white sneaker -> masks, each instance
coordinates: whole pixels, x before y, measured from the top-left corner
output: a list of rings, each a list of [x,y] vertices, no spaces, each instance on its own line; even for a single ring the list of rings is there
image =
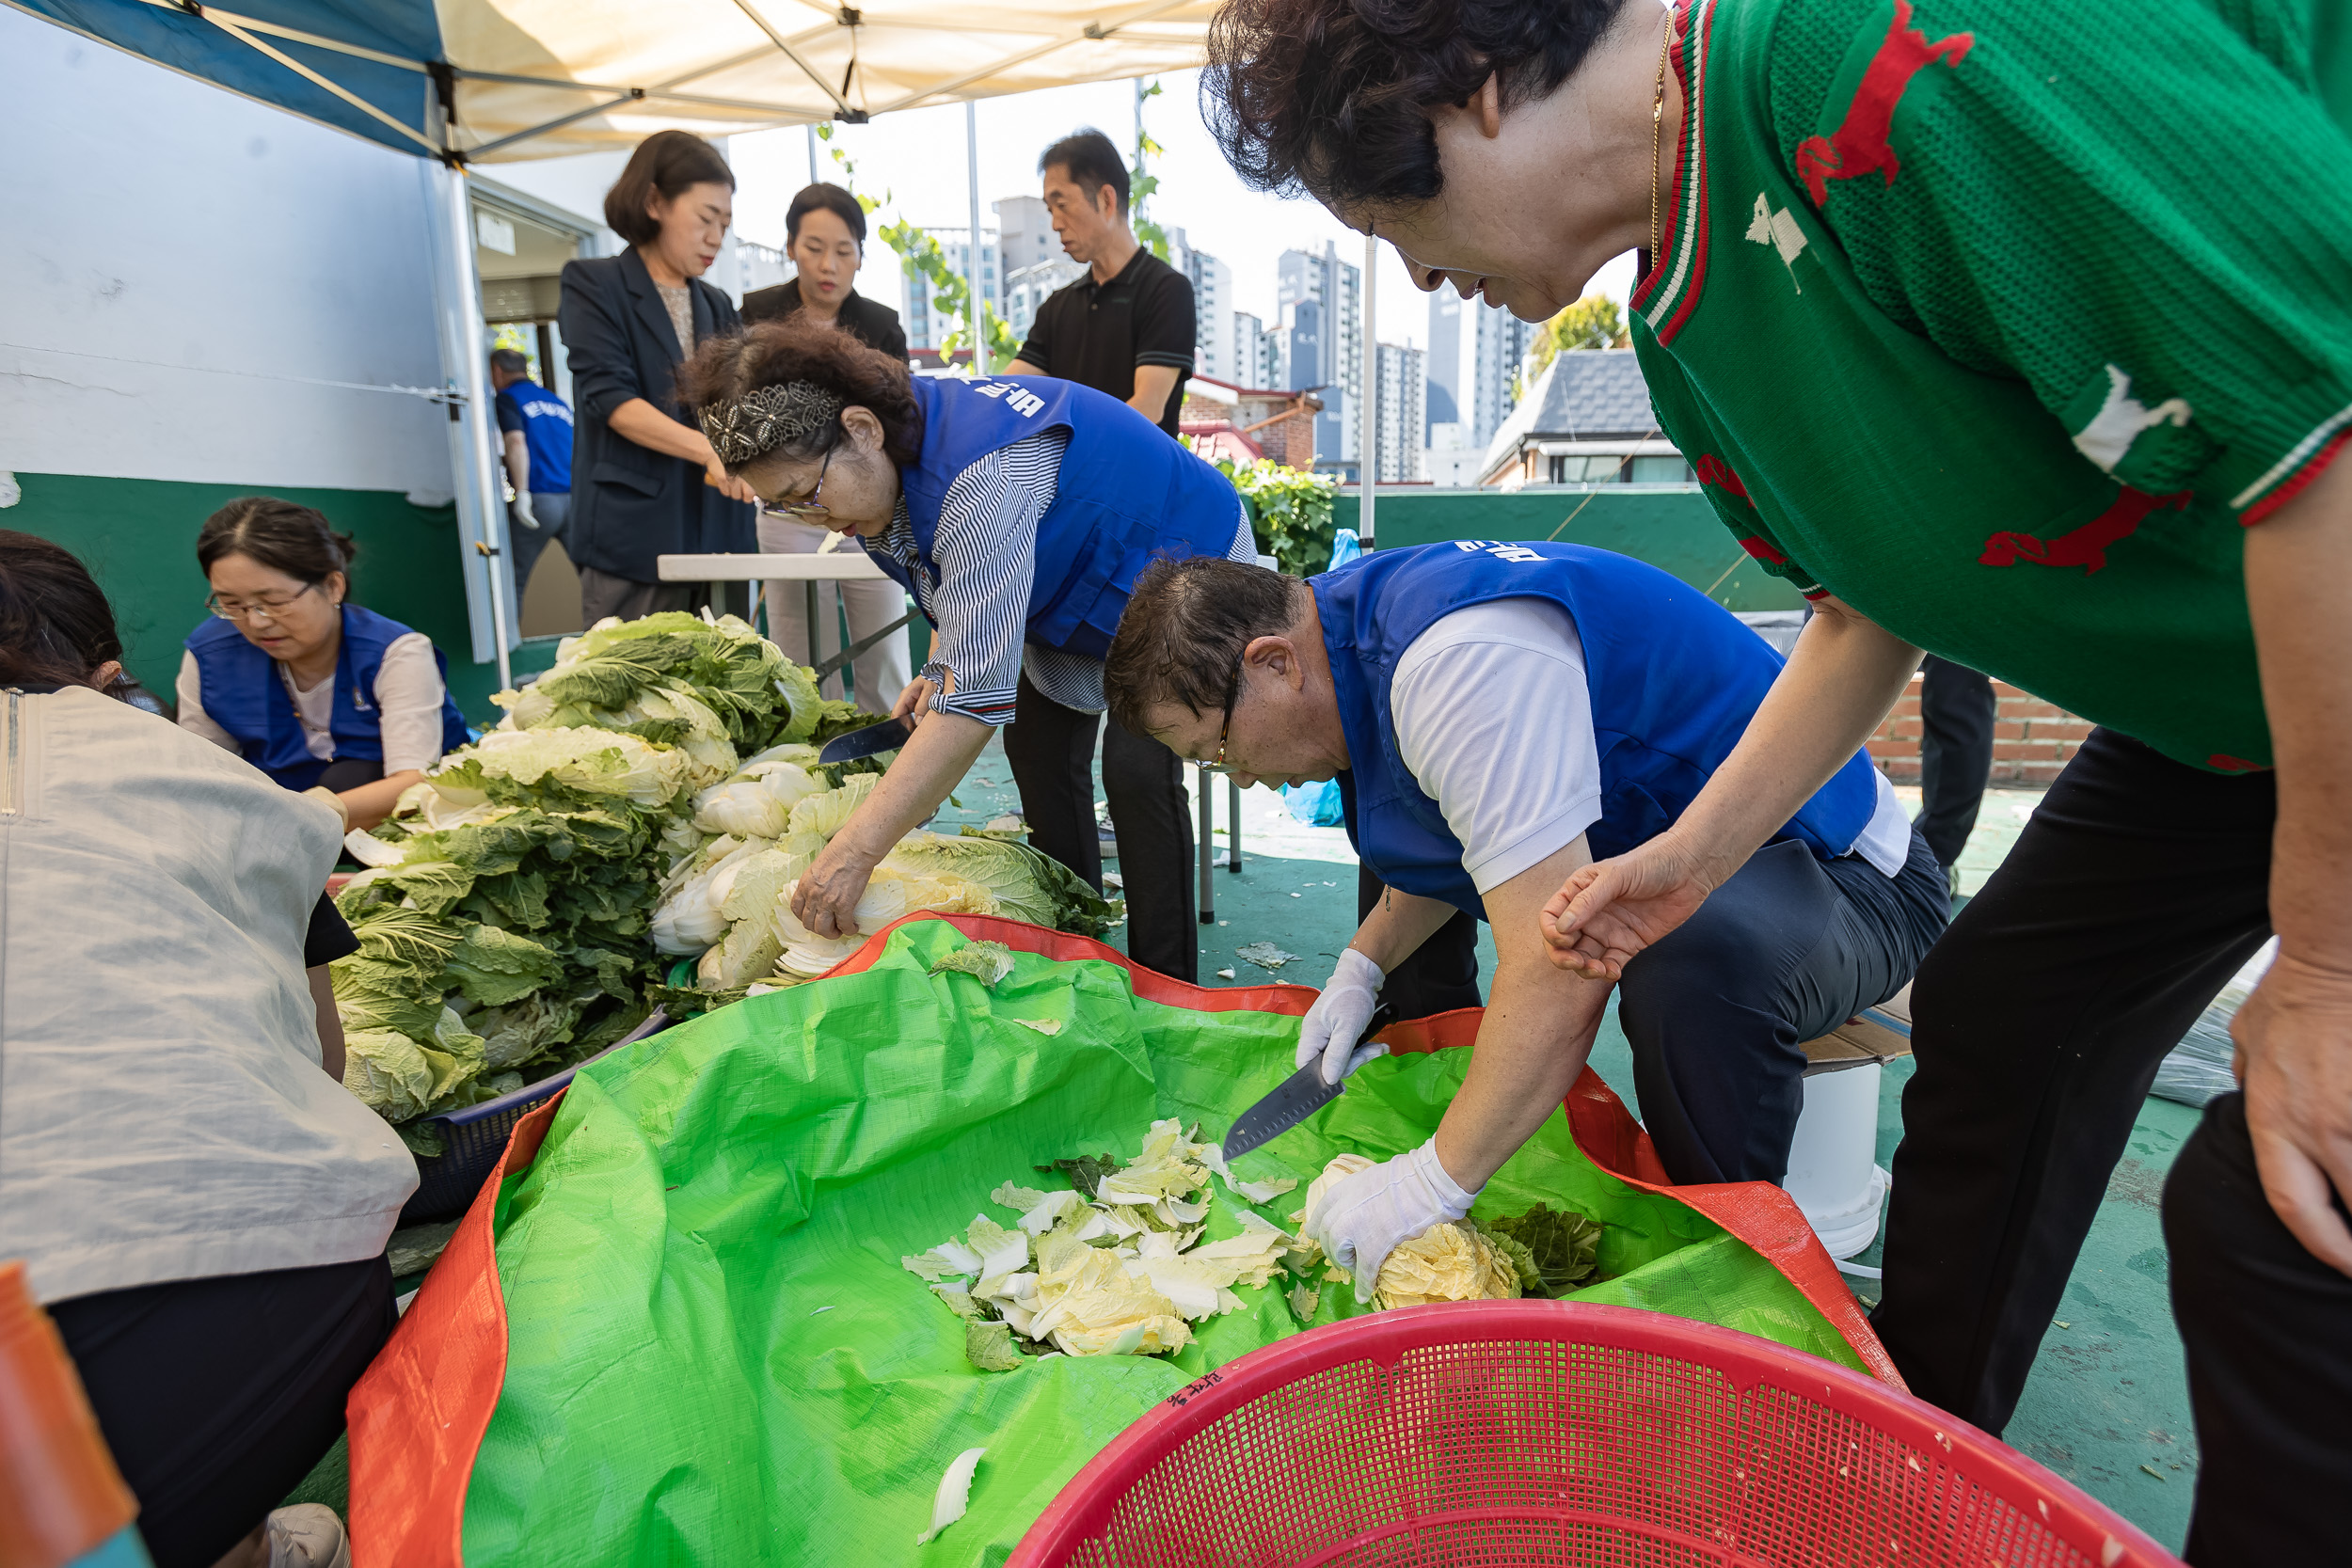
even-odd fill
[[[265,1528],[269,1568],[351,1568],[352,1558],[344,1524],[332,1509],[322,1504],[310,1503],[277,1509],[266,1517]]]

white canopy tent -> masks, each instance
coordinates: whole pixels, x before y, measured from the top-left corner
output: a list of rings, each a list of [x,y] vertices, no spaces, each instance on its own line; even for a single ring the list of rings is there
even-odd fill
[[[34,15],[240,93],[427,160],[437,218],[428,245],[439,309],[455,477],[477,661],[494,657],[506,683],[511,607],[491,566],[504,546],[504,515],[482,344],[484,330],[465,172],[468,166],[628,148],[659,129],[680,128],[713,136],[829,120],[857,122],[901,109],[1194,68],[1202,61],[1214,0],[1036,0],[977,6],[954,0],[871,0],[854,7],[784,0],[241,0],[241,11],[183,0],[4,0]],[[970,154],[975,263],[978,249],[977,156]],[[1372,311],[1363,310],[1367,372],[1375,363]]]

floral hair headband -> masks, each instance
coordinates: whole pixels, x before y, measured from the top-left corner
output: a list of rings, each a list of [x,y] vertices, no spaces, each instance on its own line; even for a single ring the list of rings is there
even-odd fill
[[[698,412],[699,423],[722,463],[737,467],[822,429],[835,421],[846,403],[841,397],[812,382],[795,381],[758,388],[740,398],[702,407]]]

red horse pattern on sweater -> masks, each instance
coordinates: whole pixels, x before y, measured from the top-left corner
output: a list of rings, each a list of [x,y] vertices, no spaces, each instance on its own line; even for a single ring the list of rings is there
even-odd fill
[[[2124,486],[2113,503],[2100,515],[2068,532],[2046,541],[2031,534],[2010,531],[1996,532],[1987,540],[1979,563],[2004,567],[2021,561],[2056,567],[2083,566],[2087,576],[2105,567],[2106,547],[2132,534],[2150,513],[2159,509],[2184,509],[2189,499],[2188,491],[2159,497]]]
[[[1795,150],[1795,167],[1818,211],[1824,205],[1827,181],[1852,179],[1872,171],[1882,172],[1885,185],[1893,184],[1901,164],[1889,142],[1892,116],[1904,91],[1920,70],[1936,60],[1956,67],[1974,45],[1973,33],[1957,33],[1931,42],[1922,30],[1909,26],[1914,10],[1910,0],[1895,0],[1894,17],[1886,34],[1867,69],[1841,124],[1828,136],[1811,135]]]

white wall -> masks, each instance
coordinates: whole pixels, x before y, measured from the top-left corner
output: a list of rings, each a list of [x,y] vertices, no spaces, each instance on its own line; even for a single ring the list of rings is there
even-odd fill
[[[305,385],[293,378],[434,388],[443,384],[420,161],[270,109],[4,8],[0,11],[0,469],[277,486],[389,489],[444,501],[453,490],[447,411],[417,397]]]

